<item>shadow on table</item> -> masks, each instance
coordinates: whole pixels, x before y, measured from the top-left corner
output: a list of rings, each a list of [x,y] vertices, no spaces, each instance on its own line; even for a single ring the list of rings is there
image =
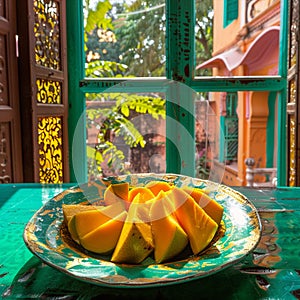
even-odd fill
[[[231,299],[249,299],[249,297],[257,295],[257,288],[253,279],[232,267],[210,276],[184,283],[165,286],[146,288],[114,288],[95,285],[78,280],[55,269],[43,263],[36,257],[32,257],[21,269],[15,277],[11,286],[3,295],[3,299],[15,299],[19,298],[34,299],[103,299],[107,300],[114,299],[124,299],[139,300],[158,299],[162,300],[167,299]]]

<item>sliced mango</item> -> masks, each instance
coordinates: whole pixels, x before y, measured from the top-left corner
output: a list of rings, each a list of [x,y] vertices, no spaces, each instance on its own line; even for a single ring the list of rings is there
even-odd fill
[[[134,214],[138,217],[140,221],[147,223],[148,223],[152,220],[150,212],[150,209],[153,203],[157,202],[165,197],[166,197],[163,191],[160,192],[160,193],[153,198],[144,202],[144,198],[142,198],[140,193],[136,195],[132,204],[131,203],[132,207],[130,212],[132,215],[134,218]],[[138,206],[140,208],[133,210],[133,209],[134,206]],[[160,212],[160,217],[165,214],[163,213],[165,212]]]
[[[75,204],[62,204],[62,208],[65,221],[66,219],[67,224],[73,216],[78,213],[82,211],[84,211],[93,210],[98,208],[100,209],[104,207],[105,206],[95,206],[91,205]]]
[[[173,187],[170,183],[163,181],[150,181],[144,186],[151,190],[154,195],[159,195],[157,194],[161,191],[168,191]]]
[[[77,213],[74,217],[74,223],[75,229],[80,240],[80,238],[81,238],[88,233],[92,231],[106,222],[112,219],[124,211],[124,206],[120,203],[116,203],[99,210],[99,209],[84,211]]]
[[[139,202],[142,203],[146,202],[146,201],[150,200],[155,197],[151,190],[145,187],[135,187],[129,190],[128,198],[129,202],[132,202],[135,197],[139,194],[140,194],[139,198]]]
[[[79,239],[82,246],[86,249],[93,252],[100,254],[107,254],[113,251],[116,245],[118,240],[125,220],[128,212],[124,211],[121,214],[114,218],[109,220],[92,231],[88,233]]]
[[[72,239],[79,244],[80,243],[76,228],[75,221],[75,216],[76,215],[72,216],[70,220],[69,220],[67,224],[68,228],[68,230]]]
[[[153,203],[151,207],[150,213],[151,219],[151,227],[153,236],[154,244],[154,258],[157,264],[169,260],[179,254],[187,246],[188,242],[188,236],[179,224],[173,214],[169,214],[165,208],[164,203],[166,201],[158,201]],[[165,216],[161,217],[162,211],[165,212]]]
[[[138,199],[134,198],[133,203],[129,206],[128,214],[121,232],[119,239],[112,255],[111,261],[118,263],[128,263],[137,264],[141,262],[152,252],[154,247],[150,223],[146,223],[139,219],[139,210],[143,207],[138,204]]]
[[[201,208],[203,208],[206,213],[219,225],[222,219],[224,208],[215,200],[210,197],[202,190],[198,188],[196,188],[184,186],[183,189],[185,191],[198,203]]]
[[[183,190],[175,186],[169,193],[170,198],[172,202],[175,207],[175,214],[180,224],[184,230],[188,235],[191,248],[194,254],[197,254],[206,248],[212,240],[218,228],[218,224],[198,205],[192,197]]]
[[[129,183],[127,182],[124,182],[120,183],[110,184],[106,189],[104,193],[104,201],[106,205],[109,205],[118,202],[126,202],[128,201]]]
[[[104,193],[104,200],[105,206],[97,205],[84,205],[80,204],[72,205],[63,204],[63,212],[65,221],[72,239],[89,251],[101,254],[112,253],[111,261],[118,263],[124,263],[137,264],[142,262],[153,252],[156,263],[169,261],[181,252],[189,243],[194,254],[200,253],[211,243],[223,216],[223,208],[218,202],[211,198],[201,189],[190,187],[176,187],[172,184],[162,181],[153,181],[142,187],[134,187],[130,189],[128,183],[109,184]]]

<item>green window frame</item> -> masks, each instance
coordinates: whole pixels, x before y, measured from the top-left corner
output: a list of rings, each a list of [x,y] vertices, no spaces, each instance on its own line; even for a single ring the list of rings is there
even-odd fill
[[[195,63],[195,23],[195,2],[182,0],[166,0],[166,78],[143,78],[141,87],[138,81],[132,85],[132,91],[141,91],[141,88],[161,92],[165,86],[166,80],[182,83],[186,85],[196,92],[226,92],[251,91],[267,91],[276,92],[278,96],[278,141],[285,141],[286,137],[285,126],[286,122],[287,64],[288,1],[281,1],[281,21],[279,61],[279,75],[274,76],[236,77],[194,77]],[[122,82],[126,79],[108,78],[97,80],[84,78],[83,27],[83,13],[82,0],[67,0],[67,15],[69,83],[69,126],[70,164],[70,177],[72,181],[86,181],[87,176],[86,163],[82,157],[86,157],[85,136],[85,119],[80,117],[85,110],[84,93],[97,92],[102,92],[109,88]],[[167,172],[184,174],[193,177],[195,173],[195,144],[193,139],[184,140],[184,130],[194,137],[195,125],[193,117],[186,113],[189,108],[193,109],[195,105],[193,94],[175,95],[166,93],[167,97],[175,97],[179,101],[184,102],[184,107],[177,105],[172,101],[167,101],[166,113],[167,117],[174,118],[182,125],[182,132],[174,132],[166,121],[166,136],[171,137],[174,143],[166,142]],[[278,186],[286,184],[286,149],[285,143],[279,143],[278,156]],[[175,148],[183,143],[185,143],[184,157],[179,157],[178,153]],[[79,133],[75,130],[78,126],[82,129]],[[73,141],[76,141],[77,147],[75,152]]]
[[[223,26],[224,28],[228,26],[233,21],[238,18],[239,5],[238,0],[224,0],[224,5],[223,22]]]

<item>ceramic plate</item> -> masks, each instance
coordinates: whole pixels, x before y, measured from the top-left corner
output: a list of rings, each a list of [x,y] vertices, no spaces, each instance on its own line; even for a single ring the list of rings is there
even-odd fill
[[[101,285],[120,287],[146,287],[173,284],[193,280],[210,275],[238,262],[255,248],[259,241],[261,233],[261,225],[257,211],[250,201],[242,194],[226,186],[207,181],[174,174],[135,174],[110,178],[105,181],[89,183],[71,188],[57,195],[36,212],[26,226],[24,233],[24,240],[28,248],[38,257],[47,264],[69,275],[84,281]],[[70,239],[68,233],[63,224],[62,204],[71,204],[101,200],[106,186],[110,182],[126,181],[135,186],[142,186],[152,180],[162,180],[172,182],[179,187],[184,185],[200,187],[209,192],[211,197],[219,202],[224,208],[224,214],[222,223],[215,237],[213,244],[200,255],[191,255],[188,249],[184,251],[171,262],[156,265],[150,257],[141,264],[135,265],[110,263],[109,256],[94,255],[84,250]]]

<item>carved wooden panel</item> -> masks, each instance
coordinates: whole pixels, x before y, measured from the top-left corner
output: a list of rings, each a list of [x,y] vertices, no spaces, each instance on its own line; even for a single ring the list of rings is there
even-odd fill
[[[67,120],[68,104],[67,77],[66,44],[66,1],[60,0],[28,0],[20,2],[20,11],[27,12],[28,18],[24,17],[24,13],[19,15],[20,21],[29,23],[27,25],[28,30],[21,28],[21,37],[29,43],[25,46],[20,44],[21,50],[21,57],[20,61],[25,64],[21,82],[25,96],[22,105],[22,115],[24,126],[23,130],[25,139],[29,142],[29,152],[24,160],[26,164],[25,170],[26,180],[31,181],[45,183],[59,183],[69,181],[68,160],[68,139]]]
[[[300,105],[299,70],[300,72],[299,64],[300,60],[299,47],[299,0],[290,1],[289,47],[288,66],[288,102],[287,106],[288,144],[288,150],[287,157],[288,155],[287,168],[287,186],[300,186],[300,140],[298,137],[300,133]]]
[[[63,166],[62,139],[62,125],[61,118],[55,117],[46,117],[44,118],[39,118],[38,125],[38,130],[39,160],[39,175],[41,183],[63,183]]]
[[[60,23],[60,5],[59,1],[52,1],[36,0],[34,2],[35,22],[34,27],[35,41],[35,59],[38,64],[42,66],[57,70],[61,70],[61,55],[60,51],[61,47],[60,38],[60,32],[61,28]]]

